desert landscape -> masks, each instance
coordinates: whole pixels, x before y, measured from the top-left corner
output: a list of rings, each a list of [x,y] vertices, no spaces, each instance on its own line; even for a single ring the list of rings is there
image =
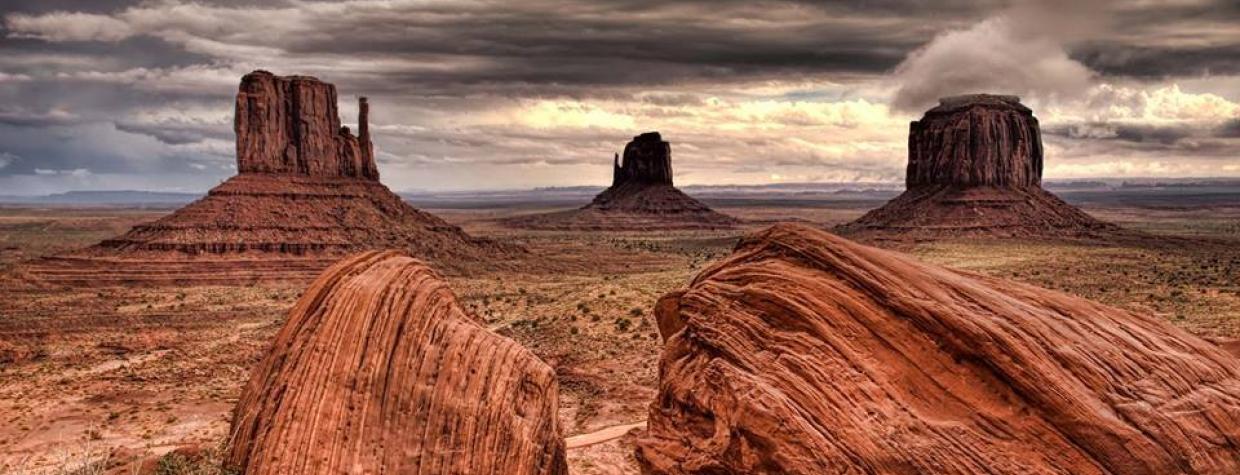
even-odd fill
[[[305,287],[305,282],[272,283],[257,287],[205,285],[162,287],[25,287],[8,279],[3,304],[3,413],[8,415],[3,438],[5,472],[38,473],[52,467],[66,473],[97,463],[166,467],[166,473],[208,473],[221,460],[232,410],[249,375]],[[526,263],[517,258],[510,270],[446,276],[465,308],[487,322],[489,328],[526,346],[555,369],[560,386],[559,420],[569,443],[567,457],[571,473],[637,473],[631,428],[645,421],[647,408],[656,391],[658,357],[661,347],[653,306],[660,296],[679,287],[712,262],[728,255],[741,233],[766,227],[760,223],[728,231],[627,232],[603,236],[587,231],[525,231],[502,227],[495,220],[532,212],[492,202],[491,207],[424,208],[475,235],[522,243],[531,250]],[[1240,339],[1240,186],[1188,207],[1167,206],[1166,188],[1087,192],[1069,196],[1092,216],[1163,239],[1113,244],[1061,240],[1027,241],[962,239],[894,244],[921,260],[1047,288],[1159,317],[1198,336],[1222,343]],[[8,268],[25,258],[82,248],[167,213],[167,209],[30,207],[3,208],[4,265]],[[855,219],[882,202],[788,200],[783,206],[740,204],[742,196],[714,208],[748,222],[763,223],[781,215],[826,229]],[[606,441],[573,447],[574,437],[601,432]],[[565,266],[543,271],[548,256]]]
[[[1193,47],[1240,46],[1229,8],[1208,0],[1171,5],[1079,2],[814,4],[778,0],[755,6],[729,2],[401,2],[119,2],[113,4],[20,2],[0,9],[0,98],[0,320],[0,474],[649,474],[960,474],[1226,475],[1240,473],[1240,104],[1227,58]]]

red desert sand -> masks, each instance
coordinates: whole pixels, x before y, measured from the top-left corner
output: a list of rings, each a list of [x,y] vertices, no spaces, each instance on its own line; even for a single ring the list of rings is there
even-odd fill
[[[795,225],[780,225],[742,239],[731,256],[700,273],[685,290],[666,296],[655,309],[667,341],[661,357],[658,396],[649,409],[649,432],[638,442],[637,457],[648,473],[939,474],[1240,474],[1240,360],[1160,319],[1107,306],[1046,289],[925,264],[900,254],[860,245],[822,231]]]
[[[487,331],[462,310],[454,294],[437,274],[421,262],[401,253],[370,251],[341,261],[320,275],[290,312],[287,321],[241,394],[233,422],[227,464],[251,474],[330,473],[473,474],[567,474],[565,448],[557,417],[558,389],[555,371],[518,343]]]

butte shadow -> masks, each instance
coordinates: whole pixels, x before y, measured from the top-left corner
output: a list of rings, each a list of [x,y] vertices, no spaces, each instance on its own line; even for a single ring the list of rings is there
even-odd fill
[[[965,237],[1016,237],[1105,238],[1122,231],[1118,226],[1097,220],[1042,188],[1043,150],[1038,122],[1031,111],[1014,96],[979,94],[944,98],[918,121],[910,124],[905,192],[854,221],[837,227],[835,231],[856,237],[882,239]]]
[[[512,217],[502,221],[506,225],[519,228],[549,230],[609,230],[626,231],[693,229],[730,229],[741,222],[736,218],[713,211],[708,206],[677,189],[673,183],[670,144],[662,139],[658,132],[648,132],[635,137],[625,146],[622,158],[618,154],[613,161],[613,182],[610,187],[595,197],[591,203],[579,209],[562,212]]]
[[[207,196],[153,222],[137,226],[125,234],[83,250],[34,262],[25,272],[47,282],[69,284],[141,282],[239,284],[267,280],[308,280],[341,256],[367,249],[400,249],[449,269],[460,263],[493,260],[525,251],[519,246],[474,237],[438,217],[410,206],[380,182],[368,125],[369,105],[364,97],[359,100],[359,136],[342,126],[337,111],[336,86],[307,76],[277,76],[265,71],[256,71],[243,76],[236,99],[235,124],[238,174],[209,191]]]

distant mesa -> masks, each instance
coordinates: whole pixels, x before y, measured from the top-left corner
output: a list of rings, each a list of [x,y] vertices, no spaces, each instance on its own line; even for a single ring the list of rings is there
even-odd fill
[[[671,147],[658,132],[648,132],[637,136],[624,147],[623,154],[613,157],[613,184],[585,207],[572,211],[516,217],[505,221],[510,226],[533,229],[579,230],[647,230],[670,229],[728,229],[740,223],[737,219],[714,211],[704,204],[674,187],[671,160]]]
[[[895,237],[998,236],[1098,237],[1119,230],[1116,226],[1095,219],[1041,188],[1043,151],[1038,121],[1016,96],[976,94],[941,99],[939,105],[926,112],[923,118],[910,124],[905,192],[886,204],[839,228],[844,233]]]
[[[369,105],[365,97],[360,99],[357,137],[340,123],[335,86],[307,76],[277,76],[265,71],[256,71],[243,76],[236,99],[235,122],[238,174],[208,192],[206,196],[164,217],[82,251],[44,260],[29,269],[34,276],[59,283],[91,283],[95,281],[187,282],[236,284],[260,280],[308,280],[340,256],[368,249],[401,249],[440,264],[495,257],[522,250],[517,246],[476,238],[434,215],[415,209],[380,183],[368,123]],[[81,268],[93,263],[108,263],[103,273]]]
[[[334,264],[305,291],[241,393],[233,419],[226,465],[249,475],[319,473],[486,474],[567,475],[565,447],[558,420],[558,384],[554,370],[516,342],[488,331],[462,309],[455,295],[439,275],[420,261],[398,251],[368,251]]]
[[[656,307],[658,326],[666,341],[660,362],[658,393],[649,410],[648,432],[637,441],[637,457],[646,474],[743,473],[1126,474],[1132,475],[1240,473],[1240,360],[1155,316],[1122,310],[1042,288],[925,264],[905,255],[864,246],[813,228],[784,224],[743,238],[731,256],[696,275],[688,288],[664,298]]]

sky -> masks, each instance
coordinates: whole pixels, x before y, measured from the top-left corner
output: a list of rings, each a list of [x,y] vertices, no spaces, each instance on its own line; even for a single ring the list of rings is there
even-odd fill
[[[638,133],[657,130],[671,143],[677,184],[758,184],[788,182],[902,182],[909,123],[944,96],[978,92],[1017,94],[1033,109],[1042,126],[1047,179],[1154,177],[1240,177],[1240,2],[1233,0],[1024,1],[902,0],[805,1],[505,0],[212,1],[8,0],[0,4],[0,194],[42,194],[76,190],[204,191],[235,173],[233,100],[241,75],[256,69],[314,76],[337,85],[343,122],[356,122],[356,97],[370,97],[371,126],[383,181],[395,190],[477,190],[609,184],[612,155]]]

